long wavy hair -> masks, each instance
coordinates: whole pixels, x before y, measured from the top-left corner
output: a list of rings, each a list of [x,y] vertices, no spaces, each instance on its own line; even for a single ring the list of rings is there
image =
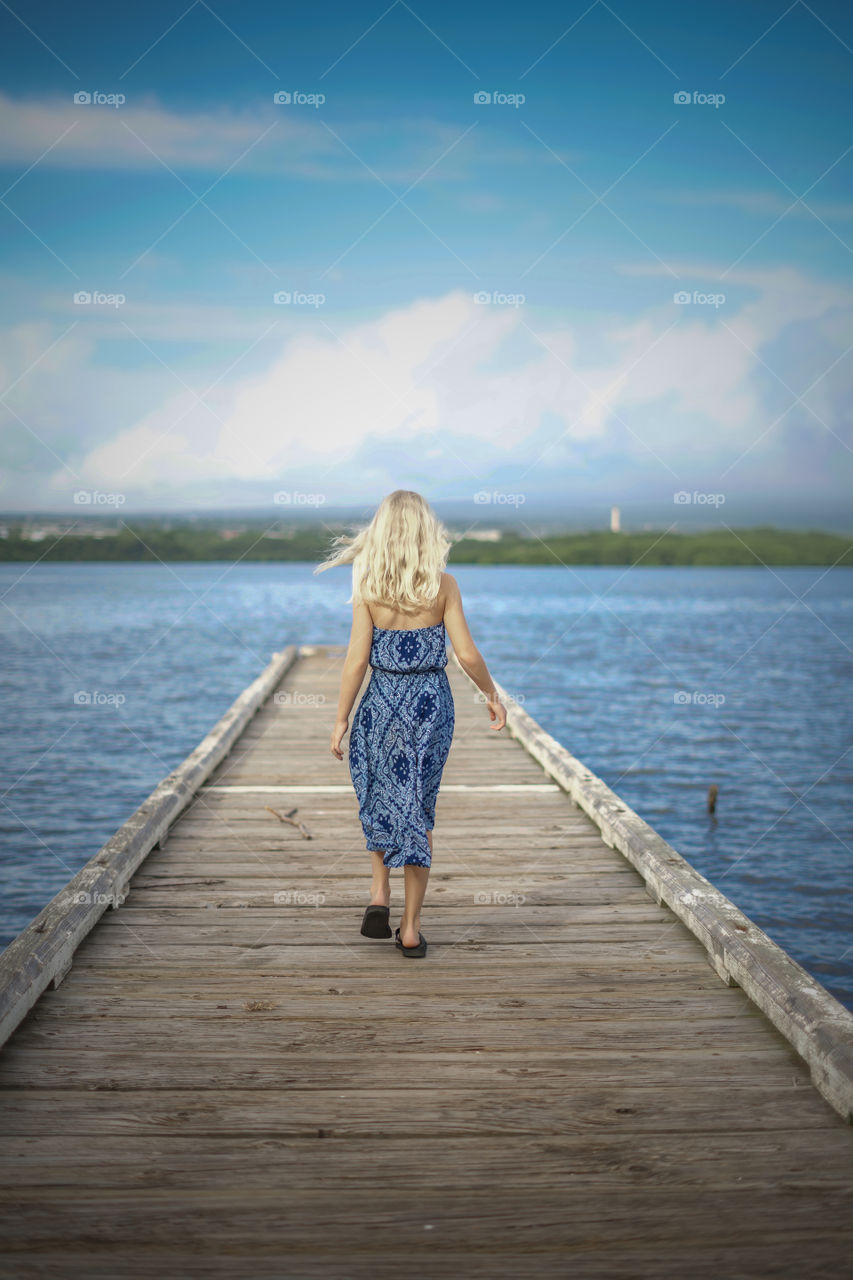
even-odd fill
[[[349,602],[376,603],[406,613],[414,614],[429,608],[439,594],[441,577],[452,544],[444,526],[421,495],[409,490],[395,490],[383,499],[369,524],[352,535],[342,534],[333,539],[333,550],[314,570],[315,574],[338,565],[352,563],[352,593]]]

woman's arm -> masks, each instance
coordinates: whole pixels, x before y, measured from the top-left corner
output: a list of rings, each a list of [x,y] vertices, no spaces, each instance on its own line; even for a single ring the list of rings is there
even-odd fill
[[[500,699],[485,662],[474,642],[465,618],[459,587],[452,575],[446,573],[447,594],[444,616],[445,627],[456,655],[463,669],[485,695],[493,729],[501,730],[506,722],[506,711]]]
[[[363,603],[353,603],[353,616],[350,639],[342,673],[337,719],[331,738],[331,750],[338,760],[343,760],[341,742],[348,728],[350,713],[368,666],[372,639],[373,623],[367,605]]]

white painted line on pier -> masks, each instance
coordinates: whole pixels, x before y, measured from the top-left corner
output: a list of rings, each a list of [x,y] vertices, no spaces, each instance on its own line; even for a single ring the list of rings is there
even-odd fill
[[[353,793],[352,784],[308,785],[288,784],[286,785],[210,785],[199,788],[200,792],[222,792],[232,794],[240,794],[267,793],[271,794],[288,793],[317,793],[336,794]],[[443,784],[440,788],[441,792],[473,792],[548,793],[559,792],[564,789],[555,784]]]

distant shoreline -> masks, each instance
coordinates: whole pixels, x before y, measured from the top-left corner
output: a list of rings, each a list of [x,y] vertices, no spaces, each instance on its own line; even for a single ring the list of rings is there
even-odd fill
[[[495,542],[464,538],[453,543],[448,564],[510,565],[735,567],[739,566],[806,567],[853,566],[853,534],[849,537],[818,531],[785,530],[761,526],[748,528],[685,533],[659,531],[564,533],[537,538],[508,531]],[[14,533],[0,540],[0,562],[23,563],[42,561],[53,563],[260,562],[319,562],[329,550],[332,536],[328,529],[312,527],[293,531],[285,536],[250,529],[225,538],[216,531],[194,528],[163,529],[129,524],[119,534],[48,536],[35,541]]]

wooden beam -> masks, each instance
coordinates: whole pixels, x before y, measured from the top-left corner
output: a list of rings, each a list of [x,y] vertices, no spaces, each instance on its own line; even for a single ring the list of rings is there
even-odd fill
[[[642,876],[654,901],[667,905],[703,944],[718,975],[728,985],[739,985],[807,1062],[814,1085],[848,1123],[853,1123],[853,1014],[694,867],[602,781],[550,735],[495,682],[507,706],[507,725],[511,734],[596,824],[605,843],[623,855]],[[462,669],[454,653],[454,663]]]
[[[130,879],[156,843],[163,844],[171,822],[187,807],[197,790],[223,760],[247,724],[297,658],[297,646],[290,646],[272,656],[266,668],[243,692],[189,756],[161,782],[136,811],[0,955],[0,1045],[5,1042],[49,984],[55,989],[70,969],[76,949],[108,907],[119,908],[127,895]]]

